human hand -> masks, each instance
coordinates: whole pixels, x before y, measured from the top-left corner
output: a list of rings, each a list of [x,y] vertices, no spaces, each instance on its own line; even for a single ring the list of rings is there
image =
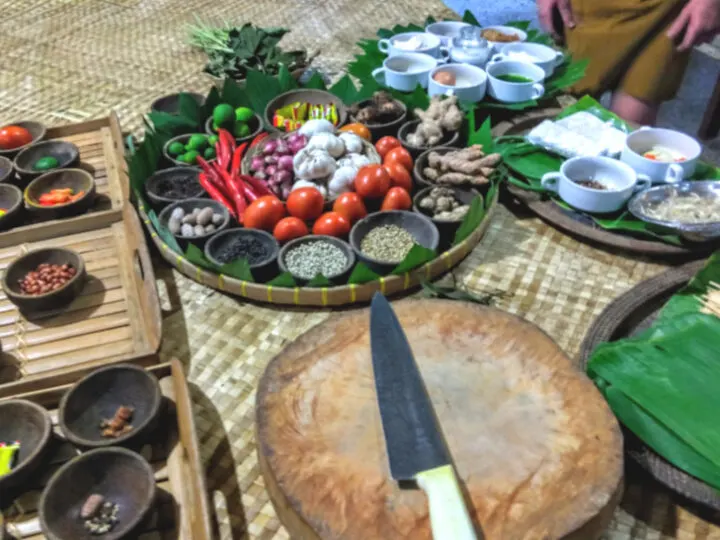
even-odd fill
[[[539,18],[542,26],[553,35],[556,39],[560,37],[557,33],[553,23],[553,13],[556,8],[560,14],[565,28],[575,28],[575,22],[571,6],[570,0],[537,0]]]
[[[682,42],[676,47],[681,51],[685,51],[698,44],[712,40],[720,31],[720,0],[690,0],[668,30],[667,34],[669,38],[676,41],[683,35]]]

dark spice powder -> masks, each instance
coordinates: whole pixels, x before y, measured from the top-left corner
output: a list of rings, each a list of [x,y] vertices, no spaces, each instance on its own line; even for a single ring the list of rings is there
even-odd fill
[[[267,259],[271,252],[270,247],[252,236],[237,236],[220,248],[214,255],[215,259],[224,264],[226,264],[243,257],[247,259],[249,264],[252,265],[259,263]]]
[[[202,193],[203,190],[198,181],[196,176],[192,175],[180,175],[176,176],[167,176],[157,181],[154,185],[153,190],[158,196],[167,198],[180,200],[195,197]]]

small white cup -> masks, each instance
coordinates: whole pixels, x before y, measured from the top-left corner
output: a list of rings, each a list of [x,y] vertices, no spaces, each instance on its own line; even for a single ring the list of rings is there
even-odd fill
[[[501,52],[492,57],[490,62],[507,61],[520,61],[534,64],[543,69],[546,78],[552,75],[553,71],[564,61],[564,55],[562,52],[541,44],[531,43],[511,43],[504,47]],[[524,55],[533,59],[524,60],[520,57]]]
[[[642,127],[627,136],[621,156],[621,160],[638,172],[647,175],[655,184],[675,183],[691,177],[695,171],[703,147],[695,139],[681,132],[659,128]],[[686,158],[684,162],[672,163],[660,162],[646,158],[642,155],[650,150],[655,146],[664,146],[683,154]]]
[[[440,22],[436,22],[429,25],[425,28],[425,32],[437,36],[440,40],[442,46],[447,47],[451,46],[452,39],[459,36],[462,29],[473,26],[470,24],[458,21],[442,21]]]
[[[434,34],[421,32],[408,32],[395,35],[388,39],[380,39],[378,43],[378,49],[383,53],[388,54],[389,57],[411,53],[417,53],[426,54],[436,58],[448,57],[448,52],[442,47],[440,38]],[[413,39],[421,39],[423,43],[422,47],[410,50],[402,48],[398,43],[412,40]]]
[[[493,47],[496,51],[500,52],[507,46],[514,43],[523,42],[527,41],[527,33],[520,29],[509,26],[495,25],[497,26],[491,26],[483,27],[483,31],[490,30],[495,30],[507,35],[517,35],[518,39],[512,42],[497,42],[489,39],[483,35],[483,38],[487,40]]]
[[[449,64],[437,67],[430,72],[429,80],[428,93],[431,97],[437,95],[457,96],[460,101],[479,102],[485,97],[487,86],[487,76],[484,70],[478,67],[467,64]],[[440,70],[453,73],[456,78],[456,85],[447,85],[441,84],[433,79],[434,74]]]
[[[429,74],[440,63],[437,59],[426,54],[416,53],[405,53],[386,58],[383,63],[383,67],[373,70],[372,75],[377,82],[386,86],[405,92],[413,92],[419,83],[424,89],[428,87]],[[384,75],[384,81],[380,77]]]
[[[578,157],[567,160],[562,166],[560,172],[553,172],[545,174],[542,179],[542,185],[546,190],[558,193],[561,199],[575,208],[590,213],[609,213],[621,210],[634,193],[650,187],[653,182],[645,175],[639,175],[629,166],[619,161],[606,157]],[[593,180],[604,184],[610,189],[600,190],[582,186],[574,181]]]
[[[493,63],[489,63],[486,69],[488,77],[488,93],[494,98],[501,102],[514,103],[537,99],[543,96],[545,91],[542,82],[545,77],[545,72],[539,67],[533,64],[511,61],[499,61]],[[530,82],[512,82],[504,81],[498,78],[504,75],[518,75],[528,78]]]

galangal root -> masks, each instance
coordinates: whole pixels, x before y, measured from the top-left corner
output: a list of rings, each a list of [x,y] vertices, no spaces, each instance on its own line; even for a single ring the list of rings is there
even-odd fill
[[[441,142],[446,134],[459,130],[462,125],[464,115],[457,105],[458,101],[456,96],[445,98],[441,96],[433,96],[430,105],[427,110],[416,109],[415,114],[421,121],[415,132],[407,135],[407,141],[410,145],[418,147],[429,147],[437,145]]]
[[[483,152],[482,145],[473,145],[464,149],[444,153],[432,152],[428,155],[428,164],[423,170],[423,174],[428,181],[441,185],[451,185],[455,186],[468,185],[476,186],[487,184],[490,177],[501,160],[501,155],[496,153],[487,155]]]

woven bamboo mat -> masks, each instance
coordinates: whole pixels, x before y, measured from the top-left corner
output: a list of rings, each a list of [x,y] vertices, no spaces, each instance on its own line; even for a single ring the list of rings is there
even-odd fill
[[[160,95],[180,90],[205,91],[212,82],[201,72],[203,57],[185,44],[186,26],[196,15],[210,20],[251,21],[261,25],[284,25],[294,29],[286,44],[322,50],[319,66],[336,74],[349,59],[355,40],[372,35],[378,27],[448,13],[437,0],[321,0],[111,0],[0,0],[0,51],[0,123],[20,119],[36,119],[55,125],[106,115],[111,107],[119,113],[124,130],[137,130],[150,103]],[[270,505],[257,465],[253,431],[253,406],[257,381],[268,361],[289,342],[330,315],[330,310],[277,309],[240,302],[197,284],[157,262],[158,283],[165,312],[163,359],[179,358],[186,367],[192,386],[199,436],[222,539],[250,538],[255,539],[287,538]],[[497,290],[507,293],[496,305],[537,323],[574,357],[588,325],[612,299],[639,282],[661,271],[663,266],[613,255],[582,245],[532,218],[521,219],[500,207],[485,239],[455,272],[459,282],[478,292]],[[720,540],[720,528],[715,528],[644,478],[631,476],[624,501],[606,538],[649,540],[675,538]]]

